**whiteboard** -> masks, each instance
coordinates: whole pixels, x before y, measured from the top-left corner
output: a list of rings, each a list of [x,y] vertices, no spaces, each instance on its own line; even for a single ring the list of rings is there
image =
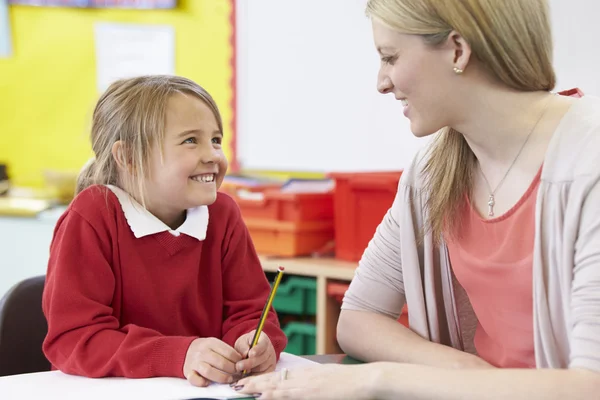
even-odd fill
[[[409,121],[403,117],[401,104],[391,94],[381,95],[375,90],[379,59],[372,41],[371,23],[364,13],[366,0],[235,0],[236,4],[236,76],[237,159],[242,169],[321,172],[395,170],[407,167],[414,154],[431,139],[417,139],[411,134]],[[600,27],[594,16],[600,15],[600,3],[595,0],[550,0],[555,41],[555,65],[558,78],[557,90],[579,87],[587,94],[600,95],[600,55],[595,49]]]
[[[600,96],[600,52],[598,48],[598,41],[600,37],[600,3],[596,0],[550,0],[554,48],[554,65],[557,78],[557,90],[563,90],[578,87],[586,94]]]

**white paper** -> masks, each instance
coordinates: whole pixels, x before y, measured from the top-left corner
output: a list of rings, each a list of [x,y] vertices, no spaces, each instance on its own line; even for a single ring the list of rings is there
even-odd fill
[[[155,400],[182,400],[197,397],[225,398],[238,397],[243,397],[226,384],[214,384],[206,388],[198,388],[191,385],[186,380],[174,378],[129,379],[123,378],[110,378],[94,379],[68,375],[58,371],[46,372],[0,377],[0,398],[8,399],[81,400],[103,400],[132,399]],[[276,370],[285,368],[290,370],[317,364],[306,359],[286,353],[282,353]]]
[[[95,23],[96,62],[97,70],[97,89],[101,93],[113,82],[118,79],[151,74],[160,74],[173,75],[175,71],[175,32],[173,27],[160,25],[123,24],[109,23]]]
[[[8,0],[0,0],[0,58],[4,57],[8,57],[12,55],[11,37],[10,22],[8,10]]]

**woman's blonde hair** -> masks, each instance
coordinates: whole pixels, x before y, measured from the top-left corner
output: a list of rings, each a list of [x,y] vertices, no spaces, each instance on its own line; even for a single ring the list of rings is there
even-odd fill
[[[95,157],[86,163],[79,175],[77,182],[76,194],[93,184],[124,186],[133,191],[132,195],[141,200],[144,206],[144,179],[148,174],[151,147],[156,144],[162,156],[162,147],[165,131],[166,112],[168,100],[173,94],[180,93],[194,96],[204,102],[214,113],[220,130],[223,131],[222,121],[217,105],[209,93],[193,81],[182,77],[165,75],[137,77],[115,81],[102,95],[95,106],[92,120],[91,135],[92,147]],[[121,165],[127,165],[130,172],[125,178],[127,182],[119,182],[118,165],[112,153],[112,147],[116,141],[121,141]]]
[[[493,78],[510,88],[521,91],[549,91],[554,88],[556,79],[552,63],[552,40],[548,0],[368,0],[366,11],[367,15],[392,29],[405,34],[421,35],[425,42],[433,46],[442,44],[453,30],[459,33],[471,46],[473,54]],[[462,135],[447,126],[439,132],[432,145],[424,171],[426,179],[425,186],[428,191],[428,202],[427,228],[436,240],[440,240],[443,233],[455,234],[459,224],[458,211],[464,204],[465,194],[470,196],[473,179],[472,172],[477,161],[475,156]]]

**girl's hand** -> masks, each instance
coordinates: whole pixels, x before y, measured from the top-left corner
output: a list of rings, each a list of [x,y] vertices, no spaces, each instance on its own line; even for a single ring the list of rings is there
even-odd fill
[[[189,346],[184,363],[183,372],[185,377],[192,385],[203,387],[208,386],[211,382],[226,383],[230,383],[234,380],[232,375],[236,373],[235,366],[243,357],[233,348],[217,338],[212,337],[195,339]]]
[[[268,336],[262,331],[256,346],[251,349],[250,348],[255,331],[252,331],[239,337],[234,346],[235,350],[242,355],[248,355],[248,358],[238,362],[235,366],[238,372],[248,371],[246,372],[261,373],[270,372],[275,370],[276,362],[276,355],[275,350]]]

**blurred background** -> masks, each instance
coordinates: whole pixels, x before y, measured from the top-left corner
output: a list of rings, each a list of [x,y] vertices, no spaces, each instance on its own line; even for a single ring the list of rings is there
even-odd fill
[[[158,73],[174,73],[188,77],[202,84],[213,96],[221,107],[224,121],[230,122],[233,110],[229,106],[232,96],[230,59],[232,55],[230,15],[231,5],[230,1],[208,0],[181,0],[177,1],[115,1],[118,7],[68,7],[85,1],[15,1],[9,8],[10,53],[0,60],[0,162],[6,163],[12,185],[41,188],[60,179],[58,172],[75,173],[91,155],[88,135],[90,118],[93,107],[105,83],[98,80],[129,74],[137,64],[143,67],[140,73],[152,73],[152,64],[144,67],[144,63],[153,59],[163,59],[163,63],[154,69]],[[120,41],[125,50],[138,46],[147,46],[127,59],[117,51],[100,53],[104,48],[98,46],[118,46]],[[99,32],[100,23],[113,23],[113,32]],[[154,38],[160,43],[154,56],[147,54]],[[26,6],[25,4],[64,4],[64,6]],[[122,39],[128,37],[139,42],[123,43]],[[106,63],[121,63],[112,69]],[[231,138],[230,132],[226,132],[226,138]],[[99,60],[97,54],[106,58]]]
[[[192,79],[211,92],[221,111],[225,129],[224,147],[231,167],[222,190],[235,197],[268,274],[281,263],[292,268],[276,303],[292,339],[289,351],[305,354],[337,351],[334,328],[342,296],[365,247],[393,200],[403,168],[429,139],[416,140],[402,115],[400,103],[375,91],[379,60],[372,42],[370,21],[364,15],[364,0],[0,0],[0,297],[20,280],[45,273],[54,224],[72,199],[77,172],[92,155],[88,138],[91,112],[101,92],[115,79],[144,74],[176,74]],[[600,52],[595,50],[600,32],[600,4],[594,0],[550,0],[555,48],[554,59],[558,80],[557,91],[571,90],[574,95],[600,95]]]

